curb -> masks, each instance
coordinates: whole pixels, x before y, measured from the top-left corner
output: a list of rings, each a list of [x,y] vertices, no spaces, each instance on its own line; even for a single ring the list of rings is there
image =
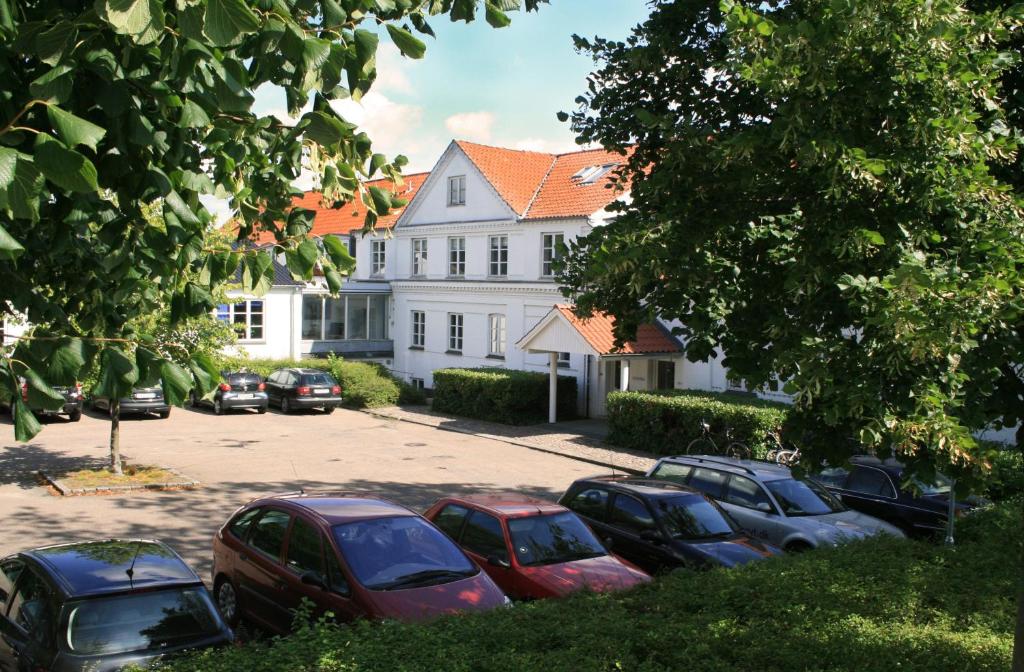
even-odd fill
[[[366,414],[383,419],[420,425],[442,430],[494,440],[544,453],[558,456],[597,466],[641,476],[645,474],[645,471],[619,465],[609,462],[567,453],[534,445],[499,435],[485,434],[461,428],[439,425],[411,418],[400,418],[370,409],[359,409]]]
[[[101,493],[120,493],[145,490],[195,489],[200,485],[199,481],[186,476],[172,468],[160,467],[179,477],[180,481],[138,484],[114,485],[76,488],[69,487],[60,480],[50,476],[41,470],[37,472],[40,477],[55,488],[63,496],[77,496]]]

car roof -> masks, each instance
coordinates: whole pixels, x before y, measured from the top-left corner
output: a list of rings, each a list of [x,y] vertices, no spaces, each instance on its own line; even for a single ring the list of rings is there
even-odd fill
[[[658,498],[685,494],[705,497],[702,493],[693,488],[669,481],[626,475],[601,475],[577,480],[576,483],[589,483],[613,486],[614,489],[630,492],[647,497]]]
[[[566,512],[566,508],[560,504],[539,498],[511,492],[500,492],[496,493],[473,493],[465,495],[452,496],[443,498],[449,502],[468,504],[501,517],[519,517]]]
[[[201,578],[169,547],[160,541],[139,539],[111,539],[107,540],[54,545],[21,552],[22,556],[32,559],[43,568],[69,597],[82,597],[161,587],[201,584]]]
[[[719,469],[732,473],[759,478],[763,481],[770,481],[792,478],[792,473],[788,467],[770,462],[758,460],[740,459],[714,455],[680,455],[662,458],[659,463],[668,463],[685,464],[691,466],[702,466]]]
[[[904,468],[904,465],[890,458],[883,461],[875,456],[863,455],[851,457],[849,461],[853,465],[869,466],[877,468],[892,474],[901,474]]]
[[[310,374],[328,374],[330,373],[322,369],[310,368],[300,368],[294,370],[298,372],[298,373],[307,375]]]
[[[287,493],[261,498],[250,503],[249,508],[277,503],[285,503],[305,510],[319,517],[329,526],[362,520],[386,517],[405,516],[419,516],[414,512],[391,501],[371,494],[348,492],[301,492],[297,493]]]

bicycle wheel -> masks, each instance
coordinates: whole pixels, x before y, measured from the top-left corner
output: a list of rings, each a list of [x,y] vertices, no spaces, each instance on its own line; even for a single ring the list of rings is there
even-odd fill
[[[777,453],[775,460],[777,463],[784,466],[794,466],[799,460],[800,455],[799,450],[782,450]]]
[[[690,442],[686,449],[686,454],[689,455],[699,454],[714,455],[718,453],[717,445],[708,437],[700,437]]]
[[[748,446],[738,441],[734,441],[728,444],[724,452],[725,456],[733,459],[746,460],[750,458],[751,452]]]

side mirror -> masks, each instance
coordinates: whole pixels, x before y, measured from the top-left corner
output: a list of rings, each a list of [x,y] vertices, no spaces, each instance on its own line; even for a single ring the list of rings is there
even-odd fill
[[[755,505],[755,509],[760,512],[769,514],[774,513],[773,509],[770,503],[766,502],[759,502]]]
[[[647,529],[640,532],[640,539],[648,542],[656,544],[660,544],[664,542],[663,536],[656,531]]]
[[[511,565],[509,561],[496,555],[492,555],[487,557],[486,561],[488,565],[502,568],[507,569],[511,567]]]
[[[327,586],[322,577],[318,573],[311,571],[307,571],[300,576],[300,582],[303,584],[313,586],[321,589],[322,590],[327,590]]]

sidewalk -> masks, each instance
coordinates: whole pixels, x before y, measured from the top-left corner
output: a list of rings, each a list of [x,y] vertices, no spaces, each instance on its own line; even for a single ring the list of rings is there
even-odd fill
[[[600,467],[636,474],[643,474],[656,463],[656,459],[647,454],[607,445],[604,441],[607,431],[605,423],[597,420],[578,420],[527,426],[514,426],[435,413],[427,406],[415,406],[399,407],[395,406],[364,410],[368,413],[379,417],[408,422],[500,441],[593,464]]]

